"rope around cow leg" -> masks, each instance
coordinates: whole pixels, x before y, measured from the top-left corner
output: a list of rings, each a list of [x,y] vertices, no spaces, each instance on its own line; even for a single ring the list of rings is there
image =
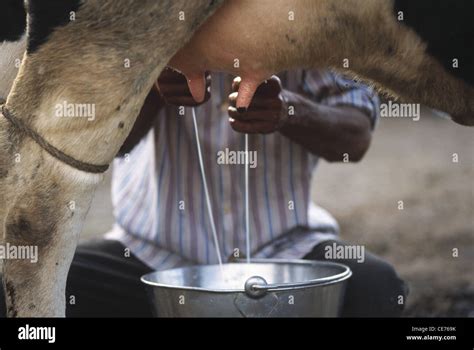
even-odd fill
[[[35,131],[25,124],[24,124],[22,120],[16,117],[7,109],[6,105],[1,103],[0,110],[1,114],[14,126],[16,130],[24,134],[34,140],[38,145],[55,158],[68,165],[78,170],[90,173],[104,173],[109,168],[109,164],[103,165],[96,165],[81,161],[69,156],[51,144]]]

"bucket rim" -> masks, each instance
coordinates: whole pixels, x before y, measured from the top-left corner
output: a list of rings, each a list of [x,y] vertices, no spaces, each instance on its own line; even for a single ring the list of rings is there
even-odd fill
[[[334,284],[348,280],[352,275],[352,271],[347,265],[334,262],[305,260],[299,259],[251,259],[250,264],[281,264],[302,265],[315,266],[313,265],[324,266],[340,267],[342,272],[328,277],[310,279],[302,282],[284,283],[279,284],[281,287],[274,291],[282,291],[325,286]],[[199,267],[215,267],[219,269],[219,264],[210,264],[208,265],[195,265],[185,266],[169,269],[154,271],[144,275],[140,278],[141,282],[150,287],[156,287],[173,290],[196,291],[210,293],[245,293],[245,288],[236,288],[220,289],[218,290],[204,287],[188,286],[180,286],[146,280],[148,276],[161,272],[188,269]],[[240,259],[236,261],[223,264],[224,265],[246,264],[246,259]],[[321,282],[322,278],[325,281]]]

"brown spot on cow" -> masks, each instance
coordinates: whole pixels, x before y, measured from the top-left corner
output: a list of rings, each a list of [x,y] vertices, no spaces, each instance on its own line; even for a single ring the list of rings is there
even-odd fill
[[[285,34],[285,37],[288,43],[294,45],[298,42],[297,41],[296,39],[291,37],[287,34]]]
[[[33,170],[31,177],[31,180],[34,180],[36,177],[41,166],[41,161],[39,161]]]
[[[386,54],[389,55],[393,55],[395,52],[395,50],[393,46],[389,45],[386,50]]]
[[[45,186],[36,191],[33,195],[27,192],[18,198],[6,219],[6,235],[6,239],[13,244],[22,245],[36,245],[39,249],[46,248],[53,238],[56,232],[58,220],[61,220],[60,195],[60,188],[57,183],[53,182],[49,186]]]

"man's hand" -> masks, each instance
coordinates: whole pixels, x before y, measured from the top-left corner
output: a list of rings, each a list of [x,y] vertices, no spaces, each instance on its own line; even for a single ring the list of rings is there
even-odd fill
[[[195,101],[189,89],[186,77],[180,73],[170,68],[165,68],[158,79],[157,84],[158,92],[159,90],[161,96],[166,103],[171,105],[186,106],[197,106],[208,101],[210,97],[210,90],[211,78],[210,74],[206,73],[205,78],[206,85],[204,99],[200,102]]]
[[[229,104],[228,113],[230,117],[229,120],[233,129],[239,132],[253,134],[266,134],[275,132],[282,128],[287,122],[289,117],[286,103],[283,96],[283,89],[280,80],[277,76],[273,76],[263,83],[257,88],[252,101],[248,108],[236,108],[236,102],[238,98],[238,93],[241,81],[240,77],[235,78],[232,85],[232,92],[229,96]]]
[[[209,100],[210,96],[210,83],[211,81],[210,74],[206,74],[206,91],[204,99],[201,103],[197,103],[193,98],[190,93],[186,79],[183,75],[169,68],[165,68],[158,79],[156,83],[149,93],[130,133],[117,155],[122,156],[130,152],[134,148],[153,126],[153,123],[160,110],[166,104],[184,106],[196,106]]]

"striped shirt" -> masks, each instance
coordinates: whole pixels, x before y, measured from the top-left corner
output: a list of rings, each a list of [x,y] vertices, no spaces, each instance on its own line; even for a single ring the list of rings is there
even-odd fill
[[[167,106],[160,111],[150,132],[126,157],[115,159],[112,186],[112,198],[116,223],[106,238],[119,240],[147,265],[157,270],[192,264],[212,264],[217,262],[198,159],[191,109]],[[257,166],[249,169],[251,257],[270,258],[301,258],[321,241],[333,237],[338,231],[337,223],[327,212],[313,204],[310,198],[310,189],[312,173],[318,162],[318,158],[280,133],[266,135],[249,135],[249,151],[256,151]],[[228,122],[227,99],[230,89],[229,79],[223,75],[212,75],[212,99],[196,109],[201,144],[221,254],[226,261],[228,257],[245,255],[244,165],[218,163],[219,152],[244,151],[244,135],[233,131]],[[282,84],[286,89],[304,94],[317,103],[332,106],[350,106],[364,111],[374,124],[378,117],[379,99],[370,88],[327,71],[296,71],[282,75]]]

